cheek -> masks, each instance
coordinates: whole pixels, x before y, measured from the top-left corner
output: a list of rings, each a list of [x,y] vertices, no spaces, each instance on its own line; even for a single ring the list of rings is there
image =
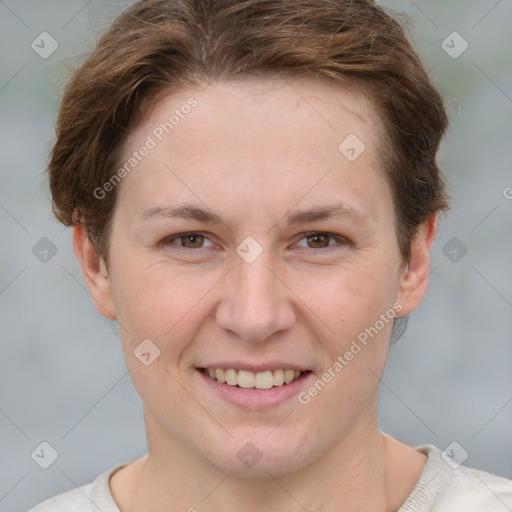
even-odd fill
[[[307,288],[305,282],[296,281],[297,294],[308,298],[305,302],[314,315],[310,317],[318,327],[315,332],[325,352],[323,371],[315,387],[307,389],[304,401],[316,402],[316,407],[332,407],[332,413],[343,415],[348,410],[356,410],[371,401],[375,393],[386,360],[395,311],[393,308],[395,284],[390,275],[383,272],[383,268],[376,261],[372,264],[340,268],[321,279],[317,277]]]
[[[178,270],[171,271],[170,265],[162,263],[153,263],[147,264],[139,260],[136,264],[132,262],[119,265],[115,290],[116,304],[125,360],[132,380],[146,407],[153,411],[157,409],[163,397],[173,397],[173,410],[186,406],[186,398],[179,383],[183,378],[178,367],[190,343],[194,338],[206,312],[203,304],[200,300],[212,286],[209,279]]]
[[[334,345],[345,342],[355,337],[361,330],[372,325],[392,306],[396,292],[396,285],[377,263],[358,264],[348,263],[320,272],[296,275],[290,283],[290,286],[307,307],[304,312],[310,311],[309,316],[313,313],[316,318],[316,323],[324,326],[321,330]]]
[[[126,342],[131,348],[145,338],[153,340],[163,351],[175,353],[183,349],[183,345],[200,323],[202,316],[207,314],[204,308],[207,301],[202,301],[219,281],[223,274],[201,271],[191,272],[179,267],[171,266],[164,261],[150,262],[139,261],[135,263],[130,263],[119,269],[115,290],[116,309],[120,323],[124,326]]]

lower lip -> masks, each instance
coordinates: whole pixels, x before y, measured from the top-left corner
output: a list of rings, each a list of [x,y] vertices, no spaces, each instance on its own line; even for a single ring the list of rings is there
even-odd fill
[[[197,372],[202,380],[212,389],[227,401],[237,406],[254,409],[260,409],[274,407],[297,395],[300,391],[312,377],[313,373],[309,372],[302,375],[296,380],[289,384],[285,384],[265,390],[261,390],[254,388],[241,388],[237,386],[231,386],[227,384],[221,383],[211,378],[198,369]]]

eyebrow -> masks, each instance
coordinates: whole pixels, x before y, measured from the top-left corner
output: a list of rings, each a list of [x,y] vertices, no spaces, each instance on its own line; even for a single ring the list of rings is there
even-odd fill
[[[286,224],[290,225],[306,223],[333,218],[347,218],[355,222],[363,222],[369,219],[368,214],[357,209],[348,203],[343,202],[337,204],[317,207],[305,210],[299,210],[289,213],[286,217]],[[231,231],[231,224],[220,216],[210,210],[191,205],[184,205],[176,207],[165,207],[157,206],[144,211],[139,219],[140,223],[157,217],[191,219],[206,223],[222,225],[228,227]]]
[[[287,224],[305,223],[320,220],[332,218],[341,218],[346,217],[354,221],[359,222],[367,220],[369,216],[365,213],[346,203],[340,203],[335,205],[331,205],[313,208],[308,210],[302,210],[294,212],[288,215],[287,220]]]

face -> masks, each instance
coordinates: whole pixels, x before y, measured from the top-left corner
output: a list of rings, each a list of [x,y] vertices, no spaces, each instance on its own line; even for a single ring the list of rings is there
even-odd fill
[[[99,274],[88,282],[103,314],[119,320],[127,368],[144,404],[150,451],[166,445],[181,446],[181,453],[227,472],[252,476],[282,476],[321,459],[347,439],[363,438],[376,424],[376,393],[387,355],[393,317],[409,313],[419,302],[411,275],[402,274],[392,198],[377,151],[376,116],[367,101],[356,92],[306,78],[286,82],[271,79],[212,84],[203,91],[192,89],[162,99],[144,122],[129,135],[124,152],[125,175],[118,187],[110,242],[109,281]],[[422,245],[412,257],[417,271],[424,263],[417,254],[428,252]],[[295,381],[280,385],[284,377],[297,376],[280,370],[302,371]],[[216,381],[201,370],[211,369]]]

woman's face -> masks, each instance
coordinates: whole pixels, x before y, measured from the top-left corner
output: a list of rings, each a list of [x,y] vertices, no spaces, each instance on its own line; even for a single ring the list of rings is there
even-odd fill
[[[350,437],[355,442],[376,426],[376,394],[387,355],[393,317],[407,314],[418,305],[417,293],[406,294],[407,273],[402,274],[392,198],[377,151],[378,119],[361,95],[308,78],[291,81],[261,80],[212,84],[203,90],[185,90],[164,98],[129,136],[119,169],[125,164],[110,236],[109,289],[94,296],[106,315],[119,319],[126,362],[132,379],[144,403],[150,452],[164,446],[180,446],[181,453],[227,471],[253,476],[284,475],[322,458]],[[227,372],[233,386],[204,375],[203,368],[245,370],[240,374]],[[278,385],[287,374],[278,370],[306,370],[296,382]],[[254,378],[261,389],[249,388]]]

